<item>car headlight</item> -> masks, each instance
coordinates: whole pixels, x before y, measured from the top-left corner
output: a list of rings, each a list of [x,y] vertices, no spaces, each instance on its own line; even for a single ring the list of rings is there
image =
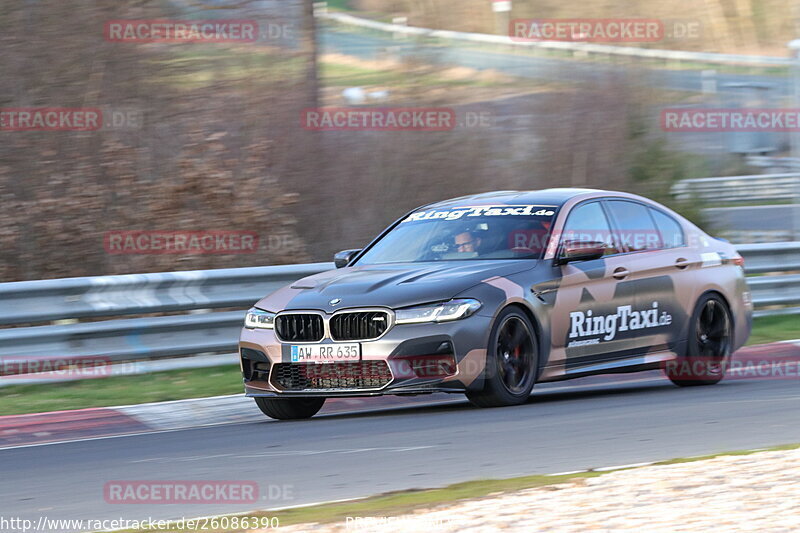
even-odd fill
[[[456,299],[446,302],[426,305],[409,308],[395,310],[395,320],[396,324],[407,324],[451,321],[465,318],[471,316],[481,307],[481,303],[477,300],[473,299]]]
[[[256,308],[252,308],[246,313],[245,324],[245,328],[268,329],[273,329],[274,325],[275,313],[265,311]]]

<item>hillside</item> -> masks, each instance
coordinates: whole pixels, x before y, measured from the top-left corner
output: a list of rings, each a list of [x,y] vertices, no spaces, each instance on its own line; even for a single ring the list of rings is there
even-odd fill
[[[512,18],[557,18],[574,19],[597,18],[634,18],[657,19],[664,21],[666,27],[684,27],[690,23],[699,23],[700,32],[697,37],[666,36],[663,41],[646,45],[661,48],[762,55],[786,55],[786,42],[800,36],[800,3],[789,0],[662,0],[584,0],[580,2],[563,2],[559,0],[513,0]],[[331,4],[361,11],[376,17],[408,16],[409,24],[461,31],[492,33],[496,32],[496,22],[489,0],[462,0],[455,2],[448,0],[340,0]]]

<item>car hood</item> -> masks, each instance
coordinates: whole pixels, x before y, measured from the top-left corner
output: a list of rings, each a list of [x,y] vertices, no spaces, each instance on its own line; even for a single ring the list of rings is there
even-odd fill
[[[416,263],[403,263],[357,266],[328,271],[301,279],[290,286],[292,294],[287,304],[285,288],[257,302],[257,307],[275,312],[287,309],[317,309],[331,312],[338,309],[373,306],[399,308],[424,303],[450,299],[485,280],[498,276],[507,276],[535,267],[537,260],[455,261]],[[340,299],[335,306],[330,304],[331,300]]]

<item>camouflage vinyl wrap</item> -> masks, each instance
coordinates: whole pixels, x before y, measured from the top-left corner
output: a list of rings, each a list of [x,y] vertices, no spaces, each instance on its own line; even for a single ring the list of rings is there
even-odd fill
[[[481,302],[480,310],[467,318],[443,323],[393,324],[379,339],[360,342],[362,361],[386,362],[392,377],[374,387],[284,390],[274,378],[276,365],[292,365],[292,343],[280,342],[272,329],[242,329],[240,340],[246,393],[250,396],[359,396],[479,390],[484,384],[487,353],[491,354],[490,333],[497,315],[508,306],[518,306],[529,318],[538,338],[538,382],[551,381],[600,373],[653,369],[685,355],[694,309],[704,293],[717,293],[728,305],[733,325],[732,349],[741,347],[751,333],[752,305],[737,251],[731,244],[711,237],[676,213],[645,198],[624,193],[578,189],[551,189],[542,191],[491,193],[441,202],[432,207],[527,205],[548,206],[556,212],[550,231],[551,237],[540,259],[514,259],[359,265],[350,266],[307,277],[258,301],[256,308],[274,313],[315,312],[329,320],[334,314],[352,310],[385,310],[391,317],[394,309],[465,297]],[[571,211],[584,202],[626,199],[657,209],[680,223],[686,244],[664,249],[613,254],[593,260],[559,263],[560,235]],[[419,376],[409,371],[405,358],[418,356],[451,357],[455,364],[445,375]],[[318,343],[336,344],[328,335]]]

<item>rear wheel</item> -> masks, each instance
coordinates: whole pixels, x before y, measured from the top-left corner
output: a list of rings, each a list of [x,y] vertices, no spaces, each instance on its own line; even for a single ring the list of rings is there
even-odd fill
[[[511,307],[503,311],[497,319],[492,329],[487,353],[485,386],[482,391],[467,392],[467,398],[477,407],[492,407],[516,405],[526,402],[530,395],[535,381],[538,367],[538,344],[534,330],[527,316],[521,310]]]
[[[667,377],[678,386],[714,385],[723,379],[731,354],[732,344],[732,320],[728,307],[720,297],[714,294],[709,294],[702,297],[695,308],[690,324],[686,357],[667,363],[665,369]]]
[[[283,420],[300,419],[307,419],[319,412],[326,400],[324,397],[304,398],[270,398],[256,397],[255,401],[261,411],[269,417],[275,419]]]

